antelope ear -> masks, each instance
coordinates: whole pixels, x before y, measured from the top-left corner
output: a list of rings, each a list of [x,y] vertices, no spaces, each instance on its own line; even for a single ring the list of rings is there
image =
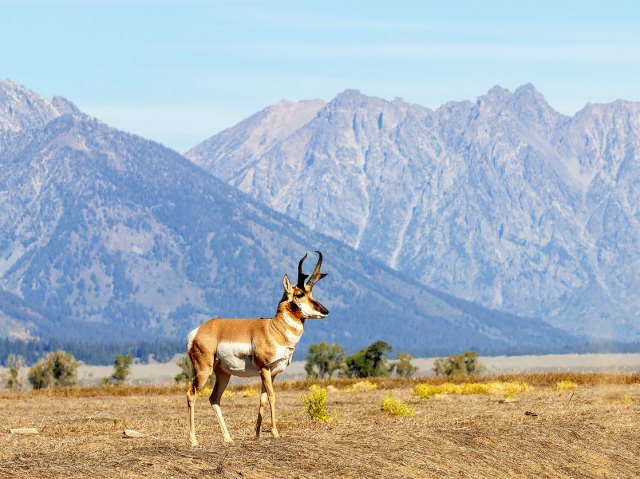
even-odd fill
[[[289,280],[287,275],[285,274],[283,278],[283,285],[284,291],[288,294],[292,294],[293,292],[293,288]]]

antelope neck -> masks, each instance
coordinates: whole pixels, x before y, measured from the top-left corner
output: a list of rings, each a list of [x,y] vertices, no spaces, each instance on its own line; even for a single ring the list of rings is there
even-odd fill
[[[287,345],[294,346],[297,344],[304,330],[304,320],[297,317],[290,311],[288,307],[284,306],[279,308],[271,323],[273,328],[275,329],[284,340]]]

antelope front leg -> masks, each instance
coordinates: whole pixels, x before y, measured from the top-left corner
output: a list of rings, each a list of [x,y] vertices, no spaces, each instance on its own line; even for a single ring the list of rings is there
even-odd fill
[[[259,439],[261,431],[261,426],[264,414],[265,413],[268,400],[266,389],[263,382],[260,398],[260,404],[259,409],[258,416],[255,428],[256,435],[256,439]]]
[[[271,372],[268,368],[262,368],[260,372],[261,377],[263,385],[263,390],[266,390],[271,412],[272,428],[271,432],[273,437],[279,437],[279,435],[276,424],[275,399],[275,393],[273,388]]]

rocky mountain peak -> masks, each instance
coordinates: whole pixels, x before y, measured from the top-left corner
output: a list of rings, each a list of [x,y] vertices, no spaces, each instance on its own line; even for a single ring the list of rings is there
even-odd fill
[[[383,100],[365,95],[357,89],[347,89],[336,96],[333,100],[329,102],[328,107],[335,110],[354,110],[366,107],[368,105],[373,102],[379,102]]]
[[[513,94],[515,97],[526,98],[534,98],[540,101],[545,101],[543,96],[535,87],[532,83],[527,83],[520,86],[515,90]]]
[[[533,85],[529,83],[516,89],[512,97],[511,107],[521,121],[528,127],[540,134],[547,134],[554,129],[557,123],[566,118],[551,107],[544,97]]]
[[[10,80],[0,81],[0,132],[5,131],[20,131],[24,129],[41,126],[45,124],[61,114],[52,103],[34,92],[17,83]]]
[[[479,105],[500,106],[504,106],[511,98],[512,94],[509,90],[498,85],[494,85],[485,95],[478,96],[477,103]]]

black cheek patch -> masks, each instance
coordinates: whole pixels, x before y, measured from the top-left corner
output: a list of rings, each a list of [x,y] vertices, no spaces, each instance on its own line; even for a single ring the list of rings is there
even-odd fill
[[[291,310],[295,312],[300,310],[300,308],[295,302],[291,302],[293,303],[290,303]]]

